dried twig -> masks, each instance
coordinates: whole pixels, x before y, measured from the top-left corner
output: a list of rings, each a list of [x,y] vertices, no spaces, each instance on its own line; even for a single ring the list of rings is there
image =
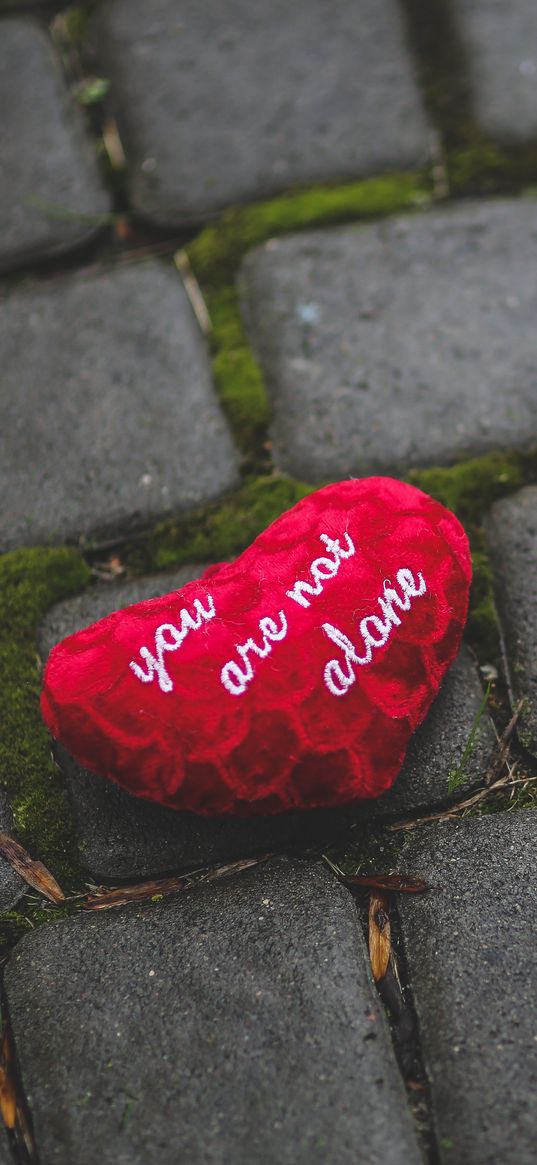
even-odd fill
[[[65,896],[58,883],[48,869],[39,861],[32,859],[26,850],[16,841],[5,833],[0,833],[0,852],[24,881],[45,896],[48,900],[57,904],[65,901]]]
[[[171,877],[166,879],[148,881],[143,883],[116,888],[110,890],[100,889],[94,894],[89,895],[82,904],[84,909],[95,910],[103,910],[118,906],[125,905],[130,902],[142,901],[166,894],[185,889],[190,884],[182,877]]]
[[[461,814],[472,808],[486,798],[494,794],[519,785],[524,785],[537,781],[537,776],[524,775],[524,777],[513,779],[511,774],[516,770],[514,765],[509,773],[498,779],[491,785],[480,788],[471,796],[447,809],[443,810],[417,818],[407,819],[387,825],[388,830],[394,832],[401,830],[410,830],[424,824],[432,822],[452,819],[456,820]]]
[[[188,874],[177,876],[109,889],[98,888],[96,892],[89,894],[82,904],[84,909],[93,910],[104,910],[134,902],[144,901],[176,892],[190,889],[197,885],[213,881],[241,871],[264,862],[272,855],[266,854],[259,857],[239,860],[199,874]]]
[[[510,720],[498,741],[496,745],[488,768],[484,776],[484,786],[491,786],[499,775],[507,761],[511,739],[526,702],[524,697],[518,703]]]
[[[209,335],[213,329],[207,306],[200,287],[194,274],[187,254],[185,250],[179,250],[174,255],[174,263],[183,280],[184,286],[201,331],[204,336]]]

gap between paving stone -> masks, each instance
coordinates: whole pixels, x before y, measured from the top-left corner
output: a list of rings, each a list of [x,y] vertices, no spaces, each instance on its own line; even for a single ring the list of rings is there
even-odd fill
[[[480,783],[496,740],[488,715],[482,717],[471,754],[465,764],[464,779],[455,796],[448,797],[449,772],[458,767],[483,696],[481,684],[468,649],[463,649],[447,675],[443,688],[428,717],[411,742],[403,769],[393,789],[378,799],[353,808],[290,812],[277,817],[245,819],[205,818],[175,811],[132,796],[113,783],[82,769],[61,745],[56,746],[56,756],[65,776],[75,814],[80,860],[96,879],[147,878],[273,849],[286,850],[323,845],[348,829],[441,806],[459,798]],[[41,626],[38,649],[44,662],[54,643],[115,610],[135,602],[173,591],[202,573],[204,566],[189,566],[173,572],[118,584],[100,584],[53,608]]]
[[[485,526],[494,573],[496,601],[503,633],[502,642],[513,705],[523,698],[526,702],[517,727],[518,737],[525,748],[537,756],[537,486],[530,486],[493,505]]]
[[[399,870],[424,877],[432,887],[428,893],[412,900],[402,895],[398,903],[426,1070],[430,1084],[441,1165],[534,1165],[537,1136],[537,1112],[534,1101],[537,1084],[537,1030],[534,1004],[537,985],[535,942],[537,935],[537,885],[535,858],[537,839],[537,813],[532,810],[489,815],[420,828],[405,838],[398,860]]]
[[[352,898],[322,866],[277,860],[222,883],[170,898],[164,903],[71,920],[41,928],[18,943],[6,971],[6,990],[24,1086],[28,1097],[41,1159],[60,1165],[174,1165],[179,1158],[201,1165],[235,1162],[353,1165],[382,1161],[389,1165],[419,1165],[421,1158],[383,1012],[371,980],[365,946]]]

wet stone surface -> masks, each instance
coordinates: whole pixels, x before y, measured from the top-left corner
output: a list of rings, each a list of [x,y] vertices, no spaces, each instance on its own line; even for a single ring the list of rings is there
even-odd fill
[[[447,804],[449,772],[458,768],[482,700],[482,688],[470,653],[464,648],[445,680],[444,686],[428,717],[411,742],[407,758],[393,789],[377,800],[344,809],[286,813],[280,816],[254,819],[206,818],[176,811],[133,797],[111,782],[80,767],[62,746],[56,746],[56,756],[67,781],[75,813],[80,859],[94,877],[103,880],[155,876],[273,850],[292,850],[323,846],[354,827]],[[43,662],[56,642],[119,608],[174,590],[202,573],[203,566],[191,566],[127,583],[98,585],[51,609],[40,630],[39,647]],[[473,747],[464,765],[459,797],[482,780],[495,740],[488,716],[481,718]]]
[[[537,255],[537,203],[531,198],[462,205],[367,225],[324,230],[269,242],[246,257],[240,281],[247,331],[260,358],[274,412],[272,435],[277,466],[307,480],[322,481],[350,474],[393,471],[483,454],[502,447],[525,446],[537,440],[537,400],[532,331],[537,308],[534,268]]]
[[[6,973],[6,988],[24,1087],[28,1095],[41,1160],[63,1165],[175,1165],[179,1158],[197,1165],[252,1162],[303,1165],[332,1161],[336,1165],[359,1165],[381,1160],[388,1165],[419,1165],[421,1160],[380,1003],[372,985],[358,914],[350,896],[323,867],[273,861],[227,881],[176,896],[163,903],[70,920],[38,930],[18,944]]]
[[[537,838],[537,812],[504,813],[420,828],[408,836],[400,856],[400,870],[424,877],[434,889],[412,901],[401,894],[399,903],[406,954],[417,1012],[425,1066],[430,1083],[439,1155],[442,1165],[456,1161],[462,1165],[533,1165],[537,1135],[537,1114],[533,1098],[537,1085],[537,1033],[534,1002],[537,985],[535,943],[537,936],[537,879],[535,861]]]
[[[111,96],[128,160],[131,198],[137,210],[163,225],[204,218],[229,204],[267,197],[294,186],[353,179],[365,174],[420,166],[427,160],[429,133],[405,43],[401,14],[392,0],[333,0],[329,7],[321,0],[300,0],[291,6],[283,0],[273,0],[269,5],[253,5],[247,0],[184,0],[179,13],[174,0],[108,0],[99,7],[94,25],[95,51],[104,75],[112,80]]]
[[[533,0],[511,0],[508,5],[499,4],[494,0],[453,0],[453,14],[466,54],[475,114],[480,128],[497,140],[511,144],[534,142],[537,137],[537,33]]]
[[[73,104],[49,39],[37,21],[27,18],[3,16],[0,8],[0,106],[2,113],[0,124],[0,201],[2,226],[0,240],[0,271],[68,249],[90,238],[99,228],[99,219],[109,211],[109,201],[99,181],[93,147],[86,135],[82,117]]]
[[[495,504],[492,509],[487,524],[487,533],[494,571],[496,603],[499,611],[503,634],[503,640],[513,704],[524,698],[525,702],[518,724],[517,731],[522,744],[537,756],[537,486],[530,486]]]
[[[155,260],[96,270],[12,291],[0,298],[0,345],[3,357],[0,391],[2,426],[0,433],[0,491],[3,501],[0,523],[0,544],[4,549],[129,528],[167,512],[208,500],[236,482],[237,458],[213,389],[208,354],[176,270]]]

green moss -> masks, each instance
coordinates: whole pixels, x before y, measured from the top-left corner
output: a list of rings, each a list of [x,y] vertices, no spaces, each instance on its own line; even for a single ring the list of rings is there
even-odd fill
[[[123,558],[129,569],[135,573],[166,568],[184,563],[207,560],[212,561],[231,558],[252,541],[265,527],[315,488],[276,474],[272,476],[247,480],[242,488],[222,502],[177,519],[159,525],[150,539],[135,541],[123,550]]]
[[[89,18],[91,14],[91,10],[86,7],[79,6],[75,6],[66,10],[63,14],[63,21],[66,32],[73,44],[80,48],[82,45],[87,35]]]
[[[17,911],[13,910],[0,913],[0,956],[2,956],[32,928],[32,924],[24,914]]]
[[[473,572],[467,636],[479,659],[484,662],[499,658],[500,653],[498,625],[493,593],[493,578],[481,524],[485,515],[495,501],[528,483],[537,480],[537,450],[524,453],[493,453],[477,459],[472,459],[447,468],[434,468],[412,471],[409,475],[409,480],[455,512],[467,530],[472,550]]]
[[[470,131],[466,136],[470,138],[470,144],[448,152],[446,166],[450,193],[457,195],[474,195],[510,193],[520,190],[537,177],[537,148],[533,146],[511,147],[501,147],[484,139],[478,133]]]
[[[322,187],[283,195],[270,201],[227,210],[216,224],[205,229],[187,248],[188,260],[204,296],[212,323],[213,372],[221,400],[240,446],[259,470],[270,409],[262,375],[248,343],[242,322],[235,278],[242,257],[248,250],[273,236],[309,228],[383,215],[395,210],[415,206],[427,200],[428,194],[418,175],[391,175],[337,187]]]
[[[35,639],[37,624],[52,604],[82,589],[89,580],[89,570],[77,552],[65,548],[24,550],[6,554],[0,561],[0,609],[2,613],[2,627],[0,631],[0,721],[3,727],[0,747],[0,783],[9,792],[17,834],[29,850],[48,864],[60,881],[72,873],[69,835],[70,818],[65,799],[56,779],[56,768],[51,757],[50,740],[39,713],[40,668]]]
[[[497,189],[509,172],[509,159],[498,147],[487,142],[477,141],[476,143],[449,152],[446,161],[446,168],[450,190],[453,194],[476,193],[488,193]]]
[[[378,826],[376,828],[364,825],[353,829],[352,842],[348,839],[335,843],[325,851],[327,858],[344,873],[348,875],[381,873],[386,874],[396,869],[398,856],[402,846],[403,836],[398,832],[389,832]]]
[[[6,953],[26,934],[42,925],[57,921],[62,918],[68,917],[79,911],[78,903],[67,902],[66,904],[39,906],[33,900],[25,899],[20,910],[13,910],[0,913],[0,958]],[[34,891],[29,891],[32,896]]]
[[[400,209],[416,206],[428,200],[429,192],[423,177],[415,174],[400,174],[373,178],[339,186],[326,186],[282,195],[269,201],[231,209],[225,212],[216,224],[205,229],[188,248],[189,261],[205,293],[211,293],[229,284],[233,279],[240,261],[246,251],[275,235],[279,236],[293,231],[384,215]]]
[[[526,453],[492,453],[479,458],[464,461],[447,468],[430,468],[411,471],[408,480],[441,502],[456,513],[464,524],[479,523],[494,501],[519,488],[529,481],[537,480],[537,449]]]
[[[211,304],[211,317],[213,325],[212,344],[215,353],[213,361],[213,373],[220,398],[241,447],[251,453],[263,441],[269,417],[269,407],[261,372],[250,347],[242,323],[237,294],[233,288],[227,288],[213,296]]]

